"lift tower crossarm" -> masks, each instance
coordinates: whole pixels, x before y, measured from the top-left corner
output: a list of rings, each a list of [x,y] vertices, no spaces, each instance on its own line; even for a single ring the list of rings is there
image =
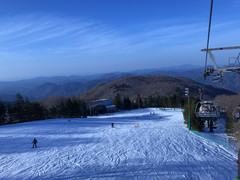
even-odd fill
[[[227,47],[213,48],[208,48],[208,51],[219,50],[223,50],[236,49],[240,49],[240,46],[235,46],[231,47]],[[201,51],[207,51],[207,49],[201,49]]]

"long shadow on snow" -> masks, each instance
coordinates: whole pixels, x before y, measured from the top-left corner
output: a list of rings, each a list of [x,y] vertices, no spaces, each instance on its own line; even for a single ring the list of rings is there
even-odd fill
[[[10,130],[14,129],[15,130],[16,128],[21,130],[24,132],[28,130],[30,130],[30,132],[35,131],[34,129],[44,129],[47,127],[48,129],[53,128],[53,129],[64,128],[68,128],[73,126],[80,127],[94,127],[109,126],[112,122],[121,123],[134,123],[140,121],[155,121],[155,120],[159,121],[159,120],[163,121],[167,120],[172,116],[170,115],[162,115],[154,114],[152,115],[146,115],[130,116],[124,117],[126,116],[114,117],[107,117],[107,116],[103,118],[96,117],[95,119],[94,117],[88,118],[77,118],[57,119],[52,119],[35,121],[8,125],[0,126],[0,130],[6,130],[4,129]],[[68,120],[72,120],[69,123]],[[1,134],[3,133],[2,131]]]
[[[132,164],[134,165],[126,164],[122,164],[117,167],[112,169],[108,169],[100,171],[95,171],[101,169],[101,167],[93,166],[88,168],[88,172],[83,172],[82,169],[80,168],[81,171],[73,175],[60,175],[49,179],[53,180],[76,179],[134,179],[138,178],[143,179],[169,179],[170,177],[174,179],[178,179],[184,175],[184,178],[179,179],[197,179],[205,177],[209,177],[221,179],[232,179],[237,176],[237,167],[232,165],[231,160],[226,166],[226,162],[221,161],[221,164],[217,158],[216,160],[211,160],[211,164],[209,161],[205,161],[187,162],[180,162],[168,163],[156,164],[153,170],[153,166],[152,162],[148,164]],[[44,176],[40,178],[45,179]],[[223,172],[225,173],[218,173]],[[202,175],[205,174],[205,176]]]
[[[27,138],[21,138],[13,137],[15,138],[9,137],[4,139],[4,142],[0,140],[0,147],[1,145],[0,154],[13,154],[18,153],[16,154],[22,153],[26,153],[36,151],[38,152],[42,150],[47,150],[56,149],[60,148],[61,149],[64,147],[70,147],[72,148],[86,144],[92,144],[96,145],[98,143],[102,142],[102,139],[97,137],[92,137],[88,138],[84,137],[78,137],[74,138],[68,137],[61,138],[57,137],[55,139],[49,138],[40,138],[38,139],[39,143],[37,144],[38,148],[32,148],[32,145],[31,140],[33,139]]]
[[[21,125],[17,124],[15,126],[11,126],[0,127],[0,153],[2,154],[23,153],[27,152],[32,151],[32,144],[33,138],[37,138],[38,142],[39,149],[44,148],[50,148],[54,147],[55,148],[67,146],[75,146],[83,144],[96,143],[100,142],[101,139],[93,136],[98,132],[95,128],[103,126],[107,127],[108,124],[98,123],[92,124],[92,122],[88,122],[76,120],[75,119],[69,123],[65,120],[61,119],[59,124],[59,120],[49,120],[36,122],[32,122],[22,123]],[[84,136],[89,133],[92,136],[88,138]]]
[[[1,145],[0,153],[5,153],[9,154],[14,153],[22,153],[32,151],[31,146],[32,146],[31,142],[35,136],[39,142],[39,148],[45,148],[71,146],[88,143],[98,143],[102,139],[94,137],[89,138],[81,137],[85,134],[93,134],[98,132],[95,128],[103,127],[110,128],[111,123],[130,124],[137,123],[143,121],[167,121],[171,117],[170,115],[164,116],[160,116],[157,114],[153,114],[151,115],[145,115],[134,117],[136,116],[125,117],[91,118],[71,119],[71,122],[68,122],[68,119],[54,119],[39,121],[29,122],[18,124],[2,126],[0,127],[1,135],[7,135],[0,138],[0,147]],[[76,137],[70,137],[74,135]]]
[[[146,115],[138,116],[122,117],[110,117],[104,118],[104,121],[103,118],[90,118],[95,120],[91,122],[97,122],[101,121],[101,123],[108,123],[112,122],[121,123],[133,123],[141,121],[166,121],[170,119],[171,115],[162,115],[160,116],[156,114],[152,115]]]

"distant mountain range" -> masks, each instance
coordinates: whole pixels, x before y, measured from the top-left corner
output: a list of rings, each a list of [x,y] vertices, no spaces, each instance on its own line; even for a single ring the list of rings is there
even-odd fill
[[[164,75],[174,77],[183,77],[188,78],[205,85],[210,85],[216,87],[227,89],[232,91],[238,93],[240,92],[240,84],[239,75],[236,73],[224,73],[223,80],[222,82],[212,82],[212,77],[208,77],[205,81],[203,77],[204,69],[205,68],[189,68],[187,69],[164,70],[158,70],[146,73],[142,73],[141,75],[149,76],[150,75]]]
[[[107,74],[102,74],[86,76],[70,76],[66,77],[62,76],[52,77],[40,77],[27,80],[16,81],[10,82],[0,82],[0,98],[5,101],[13,101],[15,98],[15,94],[19,93],[25,97],[27,97],[31,100],[37,100],[39,99],[57,95],[60,96],[69,96],[78,95],[102,83],[110,82],[117,79],[130,76],[129,74],[125,73],[109,73]]]
[[[84,100],[89,101],[97,99],[112,98],[118,93],[122,96],[128,96],[132,100],[136,99],[138,94],[140,94],[142,98],[146,98],[149,96],[158,96],[156,95],[164,96],[176,94],[180,93],[183,97],[187,86],[190,90],[190,94],[196,97],[199,97],[199,88],[204,89],[204,94],[203,98],[207,99],[211,98],[212,100],[215,96],[224,94],[231,95],[236,94],[228,90],[207,85],[205,86],[192,80],[186,78],[178,77],[161,76],[157,76],[134,76],[128,77],[121,79],[108,83],[100,85],[80,95],[79,97]]]
[[[127,77],[136,76],[145,76],[164,75],[172,77],[185,77],[206,85],[211,85],[217,87],[224,88],[230,90],[234,92],[239,92],[239,79],[237,74],[230,73],[224,75],[224,81],[219,83],[213,83],[209,77],[205,82],[202,75],[204,70],[203,68],[190,65],[183,65],[181,66],[171,67],[167,67],[160,69],[152,69],[138,70],[126,73],[117,72],[102,74],[98,74],[86,76],[68,76],[46,77],[41,77],[25,80],[16,81],[8,82],[0,82],[0,98],[5,101],[13,101],[17,93],[21,94],[25,97],[27,97],[31,100],[35,100],[55,95],[58,96],[70,96],[79,95],[101,84],[110,82]]]

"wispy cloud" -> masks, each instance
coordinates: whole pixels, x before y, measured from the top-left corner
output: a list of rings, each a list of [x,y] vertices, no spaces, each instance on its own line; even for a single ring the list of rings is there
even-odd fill
[[[79,56],[84,55],[95,56],[99,54],[119,54],[141,52],[149,50],[154,51],[166,47],[191,45],[200,41],[205,42],[207,27],[205,23],[184,24],[176,23],[174,25],[163,23],[146,23],[147,28],[143,28],[128,31],[127,27],[117,29],[98,21],[86,19],[72,19],[40,14],[36,14],[32,15],[24,15],[5,19],[1,17],[0,36],[0,56],[4,54],[5,57],[8,53],[18,53],[30,55],[32,56],[41,54],[48,55],[57,55],[59,54]],[[231,31],[231,27],[236,26],[236,21],[214,25],[215,31],[218,31],[220,35],[222,31],[227,32],[226,27],[229,27],[229,33]]]

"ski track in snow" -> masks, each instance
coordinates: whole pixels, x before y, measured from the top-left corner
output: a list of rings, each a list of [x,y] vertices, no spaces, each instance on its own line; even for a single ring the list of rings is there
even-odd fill
[[[218,137],[223,137],[223,134],[219,133],[212,134],[206,133],[201,133],[212,138],[205,138],[199,134],[188,131],[184,124],[182,112],[178,109],[174,111],[168,110],[164,111],[154,108],[149,108],[130,111],[126,111],[104,116],[92,117],[85,119],[71,119],[71,123],[64,119],[59,119],[39,121],[10,125],[0,126],[0,179],[6,180],[21,179],[51,179],[55,180],[72,179],[169,179],[192,179],[200,180],[204,179],[209,180],[214,179],[221,180],[232,179],[237,176],[237,154],[231,149],[211,140]],[[31,142],[35,136],[38,141],[38,148],[32,148]],[[115,128],[110,128],[113,121]],[[149,113],[154,111],[154,115]],[[138,123],[139,127],[135,128]]]

